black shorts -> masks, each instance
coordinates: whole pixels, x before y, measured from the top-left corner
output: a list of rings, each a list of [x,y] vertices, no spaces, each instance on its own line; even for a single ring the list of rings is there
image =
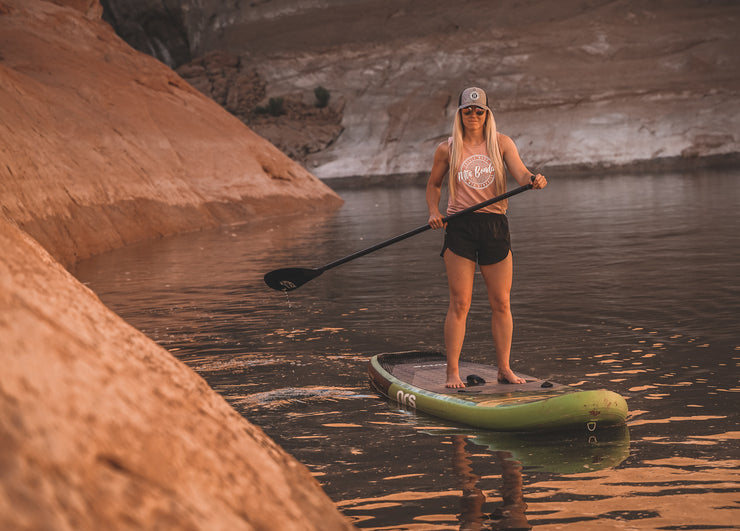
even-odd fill
[[[504,260],[508,255],[511,249],[510,235],[507,217],[503,214],[487,213],[471,213],[451,220],[447,223],[444,245],[441,253],[441,257],[448,248],[457,255],[479,263],[479,265],[490,265]]]

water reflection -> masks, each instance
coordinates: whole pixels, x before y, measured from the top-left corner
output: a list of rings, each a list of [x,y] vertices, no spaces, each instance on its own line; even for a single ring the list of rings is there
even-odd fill
[[[423,188],[344,192],[345,207],[334,213],[263,221],[140,244],[79,263],[76,272],[111,308],[193,368],[236,409],[307,466],[329,494],[359,527],[371,529],[459,529],[463,483],[473,489],[472,478],[454,473],[455,444],[462,446],[477,487],[485,497],[483,526],[493,527],[495,507],[503,503],[501,456],[511,454],[504,464],[519,462],[526,519],[535,529],[726,529],[736,525],[740,487],[740,413],[737,407],[740,348],[740,229],[740,178],[733,173],[720,173],[551,180],[546,191],[521,194],[509,203],[515,261],[513,308],[516,327],[511,360],[521,372],[583,388],[605,387],[629,398],[629,442],[589,445],[587,434],[549,444],[531,439],[485,442],[483,435],[392,408],[369,389],[366,373],[367,360],[378,352],[440,349],[447,298],[444,268],[437,256],[442,236],[432,230],[337,268],[286,296],[263,285],[264,272],[286,266],[316,267],[414,228],[426,220]],[[484,287],[478,277],[464,354],[471,361],[487,362],[493,359]],[[571,446],[577,459],[569,464]]]
[[[465,447],[467,440],[463,435],[456,435],[451,438],[454,451],[452,463],[455,474],[459,479],[462,492],[460,507],[460,530],[476,530],[483,529],[483,524],[491,520],[496,520],[493,529],[532,529],[525,514],[527,507],[522,492],[522,465],[517,461],[511,460],[511,453],[499,451],[494,453],[495,460],[501,469],[501,494],[502,504],[494,510],[489,519],[488,515],[483,513],[483,507],[486,501],[486,496],[477,484],[481,478],[474,473],[470,456]]]
[[[600,432],[599,436],[593,434],[585,435],[581,440],[573,439],[572,434],[551,434],[544,436],[501,434],[490,432],[481,432],[473,434],[456,434],[451,437],[453,449],[453,469],[462,487],[460,529],[482,529],[484,524],[488,525],[487,529],[516,530],[533,528],[526,515],[528,507],[524,496],[526,477],[523,470],[530,474],[536,471],[562,475],[575,474],[612,468],[624,461],[629,453],[629,435],[626,427]],[[475,473],[472,458],[475,448],[470,448],[468,442],[486,447],[491,454],[493,465],[500,470],[499,503],[492,511],[483,508],[487,497],[478,484],[482,477]]]
[[[458,519],[460,530],[494,529],[532,529],[532,523],[526,515],[529,507],[524,492],[532,493],[528,484],[544,476],[559,477],[566,476],[583,477],[582,475],[615,468],[629,457],[629,431],[626,425],[594,433],[585,430],[581,433],[568,432],[540,434],[523,434],[501,433],[453,426],[409,412],[405,418],[411,423],[419,421],[426,424],[416,427],[419,433],[439,438],[443,445],[451,445],[449,468],[456,488],[460,490]],[[349,500],[341,504],[350,516],[355,511],[365,511],[370,507],[377,507],[390,501],[386,495],[381,498]],[[452,515],[435,515],[435,525],[449,524]],[[409,499],[394,497],[398,507],[408,507]],[[535,524],[541,514],[534,512]]]
[[[481,530],[485,523],[496,522],[489,528],[499,530],[528,530],[532,528],[525,514],[527,506],[523,498],[523,484],[521,470],[521,463],[512,459],[512,453],[503,451],[494,452],[495,461],[501,470],[501,478],[500,495],[502,502],[489,516],[483,512],[486,496],[477,484],[481,478],[474,473],[470,456],[466,448],[466,438],[460,434],[452,437],[454,453],[453,462],[454,471],[459,479],[462,491],[460,521],[460,530]]]

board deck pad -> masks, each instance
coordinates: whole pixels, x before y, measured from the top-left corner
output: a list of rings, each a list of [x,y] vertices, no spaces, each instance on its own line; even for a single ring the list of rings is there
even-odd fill
[[[459,363],[461,379],[466,382],[468,375],[475,375],[485,380],[485,384],[470,386],[466,384],[466,388],[445,388],[446,378],[446,360],[442,357],[425,361],[413,360],[396,364],[391,366],[389,372],[397,378],[419,388],[440,394],[458,395],[473,394],[502,394],[516,392],[522,392],[533,393],[541,391],[551,391],[565,386],[559,384],[545,381],[531,376],[518,374],[528,382],[523,384],[498,383],[498,370],[496,366],[464,361]]]

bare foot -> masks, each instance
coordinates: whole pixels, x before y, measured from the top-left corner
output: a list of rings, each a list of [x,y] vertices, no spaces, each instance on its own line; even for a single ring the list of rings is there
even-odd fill
[[[447,381],[445,385],[446,388],[464,388],[465,385],[460,378],[459,373],[447,374]]]
[[[526,380],[518,376],[510,369],[506,370],[500,370],[498,373],[498,383],[521,384],[526,383]]]

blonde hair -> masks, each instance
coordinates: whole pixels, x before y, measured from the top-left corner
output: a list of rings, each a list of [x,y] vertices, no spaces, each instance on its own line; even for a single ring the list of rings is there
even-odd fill
[[[504,164],[498,144],[496,123],[491,109],[486,109],[487,116],[484,126],[484,136],[488,155],[492,162],[496,177],[494,181],[495,191],[495,195],[500,195],[506,191],[506,176]],[[455,115],[453,124],[452,141],[450,148],[449,167],[449,192],[453,201],[456,193],[457,173],[462,163],[463,155],[463,134],[464,128],[461,115],[463,110],[458,109]]]

